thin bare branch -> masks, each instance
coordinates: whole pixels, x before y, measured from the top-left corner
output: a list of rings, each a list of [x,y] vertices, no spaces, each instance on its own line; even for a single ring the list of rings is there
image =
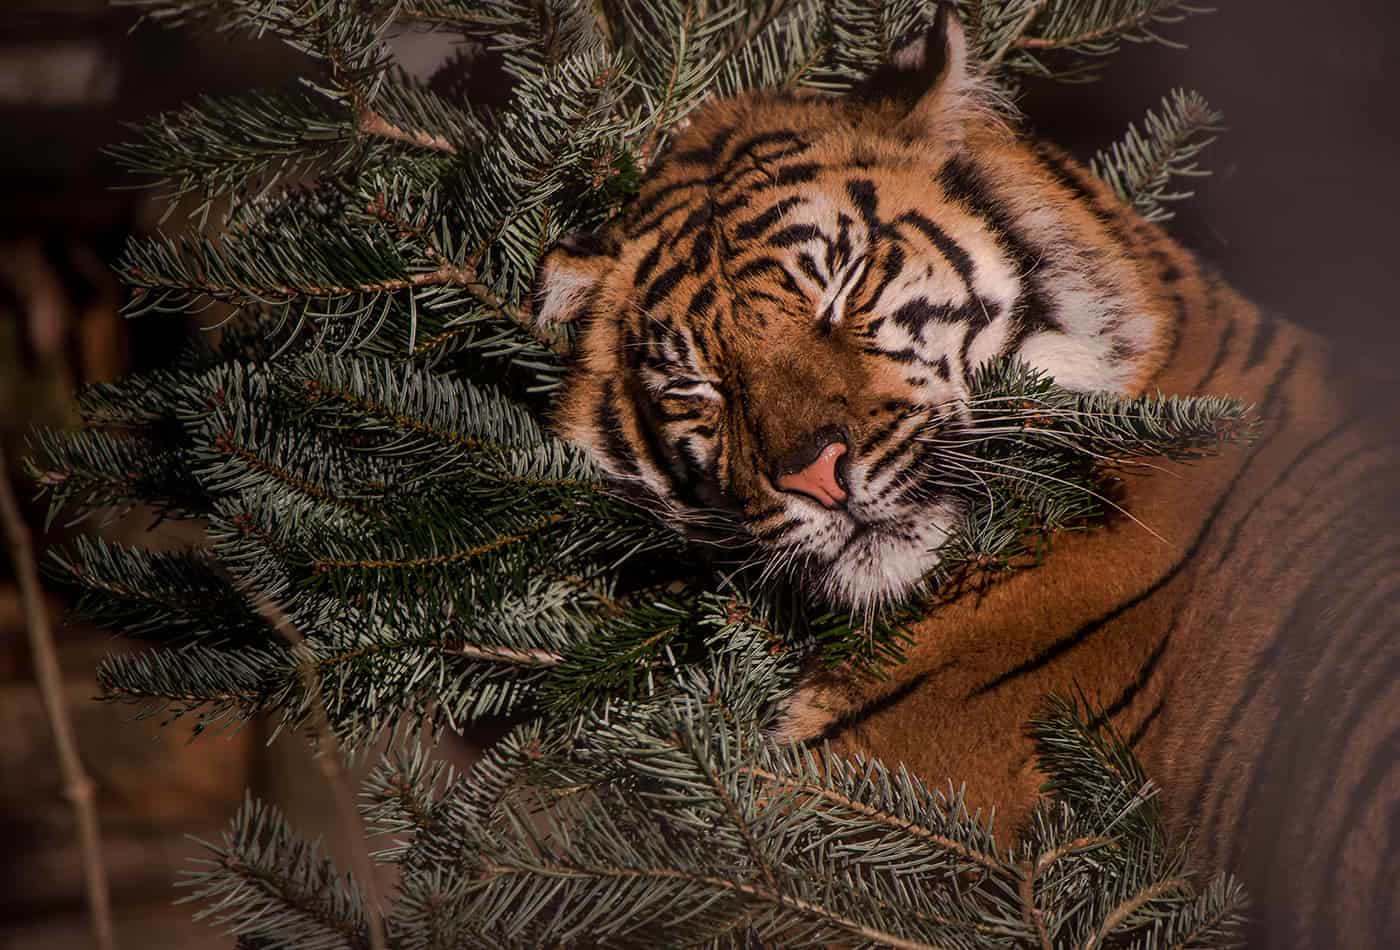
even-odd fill
[[[63,796],[69,801],[77,824],[87,897],[95,941],[100,950],[113,950],[116,946],[112,921],[110,894],[102,852],[94,783],[83,766],[65,700],[61,673],[34,557],[32,543],[10,483],[4,451],[0,445],[0,519],[4,525],[10,558],[20,586],[36,681],[49,722],[63,778]]]

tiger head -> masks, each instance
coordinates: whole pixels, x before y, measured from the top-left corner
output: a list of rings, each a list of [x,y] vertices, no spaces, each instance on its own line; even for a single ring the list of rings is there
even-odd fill
[[[672,523],[696,537],[719,538],[826,604],[861,610],[908,595],[929,575],[960,513],[958,486],[968,480],[935,451],[937,432],[963,423],[971,373],[987,359],[1014,354],[1071,389],[1134,392],[1163,359],[1161,305],[1087,199],[1082,168],[1071,183],[1064,158],[1015,134],[969,63],[962,31],[952,18],[897,56],[896,67],[928,90],[915,100],[866,101],[763,93],[708,104],[694,116],[644,183],[633,211],[603,232],[565,240],[542,261],[534,312],[543,326],[577,321],[579,353],[556,410],[557,429],[586,448],[610,476],[647,496]]]

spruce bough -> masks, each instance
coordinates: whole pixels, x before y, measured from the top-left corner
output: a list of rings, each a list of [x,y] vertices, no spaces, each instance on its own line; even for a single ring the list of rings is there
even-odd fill
[[[821,614],[686,546],[671,528],[605,483],[591,460],[540,425],[571,341],[531,329],[529,291],[539,256],[562,236],[621,215],[670,130],[706,97],[769,86],[848,93],[934,19],[934,2],[590,2],[572,0],[124,0],[158,23],[266,33],[307,54],[302,88],[197,102],[144,123],[113,156],[195,211],[200,233],[133,239],[120,264],[136,314],[225,307],[232,315],[171,368],[92,387],[80,394],[83,429],[35,434],[31,469],[57,514],[75,518],[139,507],[207,526],[207,543],[185,551],[146,551],[84,539],[54,562],[85,614],[156,645],[107,659],[97,672],[104,696],[205,729],[265,714],[355,754],[389,733],[398,738],[361,793],[364,812],[401,877],[390,907],[377,907],[271,807],[251,799],[186,883],[202,909],[251,947],[407,947],[583,945],[1226,946],[1236,940],[1245,897],[1229,878],[1194,883],[1183,850],[1164,840],[1150,782],[1091,708],[1055,699],[1032,725],[1049,794],[1014,847],[952,787],[939,793],[897,769],[773,741],[784,696],[813,664],[847,664],[872,675],[898,659],[904,623],[954,589],[1030,562],[1057,530],[1088,529],[1115,511],[1115,481],[1145,457],[1198,455],[1248,431],[1247,409],[1228,399],[1076,395],[1014,362],[982,367],[967,406],[972,425],[936,446],[963,474],[963,518],[924,600],[867,617]],[[1118,46],[1194,10],[1176,0],[964,0],[956,5],[979,58],[1008,95],[1029,77],[1084,79]],[[1152,218],[1220,120],[1198,97],[1179,94],[1096,160],[1096,171]],[[491,70],[506,94],[475,102],[482,80],[453,67],[429,85],[396,69],[389,40],[408,29],[440,30],[476,45],[469,70]],[[425,722],[440,732],[507,713],[521,722],[463,777],[407,737]],[[280,638],[254,600],[276,603],[305,640]]]

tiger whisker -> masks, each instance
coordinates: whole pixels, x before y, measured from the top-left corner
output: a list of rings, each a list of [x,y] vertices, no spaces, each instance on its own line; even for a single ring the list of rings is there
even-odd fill
[[[1037,479],[1057,483],[1081,492],[1102,502],[1128,518],[1163,543],[1167,543],[1167,539],[1124,508],[1101,494],[1085,487],[1057,477],[997,461],[969,455],[962,457],[971,462],[992,465],[1019,473],[1025,481],[1032,483]]]

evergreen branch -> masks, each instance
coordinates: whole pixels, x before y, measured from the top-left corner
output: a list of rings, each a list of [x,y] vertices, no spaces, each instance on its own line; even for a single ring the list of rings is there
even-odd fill
[[[504,874],[547,874],[566,877],[679,880],[750,898],[773,909],[794,911],[801,917],[832,925],[838,932],[902,950],[946,950],[938,945],[910,939],[865,925],[820,904],[772,889],[734,881],[720,877],[664,868],[631,868],[579,865],[564,863],[533,867],[511,865],[483,858],[482,867],[487,877]]]
[[[202,842],[213,857],[194,862],[203,869],[187,873],[180,885],[193,889],[188,899],[211,902],[195,914],[195,919],[213,918],[241,937],[272,940],[275,946],[323,950],[349,947],[358,950],[374,950],[367,933],[367,914],[360,891],[342,879],[332,863],[324,857],[319,843],[307,843],[295,835],[277,809],[248,797],[219,845]]]
[[[115,517],[124,514],[139,504],[154,506],[158,518],[195,516],[208,511],[207,499],[183,454],[145,436],[95,431],[57,432],[39,430],[31,434],[31,455],[25,461],[25,469],[51,499],[49,519],[64,509],[75,510],[75,522],[101,509],[112,509]]]
[[[329,490],[278,465],[265,459],[256,452],[233,442],[232,432],[219,434],[210,444],[210,450],[228,459],[240,461],[251,470],[321,503],[332,505],[362,516],[368,516],[371,510],[367,504],[351,499],[338,497]]]
[[[831,788],[785,777],[765,769],[745,766],[745,773],[796,794],[812,796],[886,826],[898,832],[929,843],[989,870],[999,872],[1005,868],[1004,862],[994,854],[980,852],[969,848],[966,844],[913,822],[858,801]]]
[[[318,573],[344,568],[372,570],[430,568],[461,564],[475,560],[528,540],[565,519],[564,514],[556,513],[535,521],[523,530],[507,535],[495,537],[483,543],[464,549],[446,553],[414,557],[367,559],[317,559],[312,562],[312,570]]]
[[[115,950],[110,893],[103,855],[96,801],[96,786],[83,765],[66,702],[64,686],[29,534],[12,488],[5,453],[0,446],[0,525],[4,531],[9,559],[20,588],[34,677],[50,729],[63,781],[62,793],[70,806],[76,827],[89,915],[96,945],[102,950]]]
[[[1096,154],[1090,162],[1091,170],[1149,221],[1165,221],[1173,216],[1161,203],[1191,197],[1192,191],[1167,193],[1167,185],[1174,176],[1197,177],[1209,174],[1195,163],[1194,158],[1215,139],[1213,134],[1222,128],[1223,115],[1213,109],[1199,93],[1177,89],[1163,99],[1159,111],[1148,111],[1141,129],[1131,124],[1122,139]]]
[[[273,630],[285,640],[297,658],[303,689],[309,705],[311,737],[316,760],[327,782],[345,834],[352,847],[352,866],[365,892],[368,914],[368,943],[370,950],[387,950],[383,905],[371,857],[365,849],[365,830],[345,773],[341,766],[341,751],[322,698],[322,689],[315,656],[308,647],[306,639],[280,608],[261,593],[236,580],[235,584]]]
[[[1143,4],[1138,4],[1141,8],[1106,22],[1100,22],[1078,32],[1061,35],[1017,36],[1011,44],[1014,48],[1037,50],[1059,49],[1089,45],[1119,35],[1128,34],[1147,23],[1160,20],[1165,12],[1175,8],[1185,8],[1186,12],[1195,12],[1180,0],[1156,0]],[[1038,5],[1044,7],[1044,0]]]
[[[560,654],[538,649],[525,650],[502,647],[464,645],[450,646],[444,648],[449,653],[474,659],[536,667],[553,667],[565,662],[565,657]]]
[[[1092,950],[1102,945],[1105,940],[1132,915],[1150,902],[1170,893],[1180,892],[1188,888],[1188,882],[1183,878],[1175,878],[1149,885],[1125,901],[1114,907],[1095,934],[1085,943],[1084,950]]]
[[[1014,48],[1021,48],[1026,39],[1024,35],[1031,25],[1046,7],[1049,0],[1030,0],[1005,38],[1001,40],[995,50],[984,61],[983,72],[994,72],[1002,61],[1008,51]]]
[[[224,99],[205,97],[131,127],[138,139],[106,150],[125,169],[151,178],[150,186],[166,188],[164,196],[171,205],[188,195],[197,194],[202,199],[197,211],[201,225],[205,222],[213,200],[226,195],[240,202],[253,201],[268,192],[280,179],[314,170],[331,176],[345,171],[356,157],[355,143],[344,123],[326,114],[322,105],[304,94],[262,95]]]

